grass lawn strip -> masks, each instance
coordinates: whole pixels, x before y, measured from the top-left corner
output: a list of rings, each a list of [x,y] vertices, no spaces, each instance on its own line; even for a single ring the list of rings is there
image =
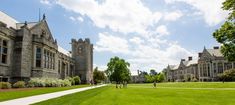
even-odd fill
[[[25,97],[30,96],[43,94],[55,92],[66,90],[72,89],[86,87],[91,85],[76,85],[78,86],[64,87],[53,87],[37,88],[27,89],[27,87],[24,91],[24,89],[15,89],[17,90],[12,89],[8,91],[9,90],[1,90],[0,93],[0,102],[13,99]]]

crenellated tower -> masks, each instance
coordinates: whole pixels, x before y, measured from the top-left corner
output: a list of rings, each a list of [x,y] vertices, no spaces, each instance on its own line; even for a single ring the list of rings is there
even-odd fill
[[[85,38],[85,40],[82,40],[81,38],[78,40],[72,39],[72,57],[75,61],[75,70],[74,74],[75,76],[78,75],[81,79],[82,83],[89,83],[92,79],[93,81],[93,44],[90,43],[90,39],[89,38]]]

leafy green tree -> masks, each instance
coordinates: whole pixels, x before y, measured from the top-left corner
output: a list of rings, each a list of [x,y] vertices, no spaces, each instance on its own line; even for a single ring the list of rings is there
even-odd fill
[[[155,76],[153,75],[157,75],[157,72],[153,69],[150,70],[150,75]]]
[[[159,73],[157,76],[157,82],[163,82],[164,80],[164,74],[163,73]]]
[[[121,59],[118,57],[114,57],[113,59],[112,57],[107,65],[108,67],[106,71],[105,72],[108,77],[110,80],[111,81],[115,81],[116,85],[116,88],[118,88],[118,84],[124,83],[122,84],[125,86],[127,86],[127,83],[130,79],[131,74],[129,68],[130,64],[123,59]]]
[[[152,83],[154,81],[154,77],[150,75],[145,75],[146,81],[148,83]]]
[[[227,81],[235,81],[235,69],[230,69],[232,70],[227,70],[222,74],[219,75],[219,79],[224,82]]]
[[[222,25],[220,29],[216,30],[213,34],[213,36],[218,42],[222,44],[221,49],[222,54],[226,57],[225,58],[229,60],[230,61],[235,61],[235,0],[226,0],[223,4],[222,9],[229,11],[229,15],[226,22]]]
[[[98,68],[99,67],[96,67],[93,72],[93,79],[95,84],[100,83],[106,79],[105,73],[103,71],[99,71]]]

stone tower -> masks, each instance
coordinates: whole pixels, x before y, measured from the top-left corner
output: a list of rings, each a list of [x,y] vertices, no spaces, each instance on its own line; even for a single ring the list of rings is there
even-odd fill
[[[93,44],[91,44],[89,38],[85,38],[85,40],[80,39],[77,41],[74,39],[72,39],[72,57],[75,61],[75,70],[74,74],[75,76],[78,75],[81,79],[82,83],[89,83],[92,79],[93,81]]]

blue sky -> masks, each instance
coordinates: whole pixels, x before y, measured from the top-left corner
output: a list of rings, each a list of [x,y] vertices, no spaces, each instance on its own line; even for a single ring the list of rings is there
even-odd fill
[[[137,70],[149,71],[149,69],[153,69],[160,71],[169,64],[178,64],[181,58],[186,58],[189,56],[193,56],[195,60],[198,52],[202,51],[203,47],[211,48],[219,45],[212,36],[215,29],[219,28],[226,18],[227,12],[220,9],[221,3],[225,0],[2,0],[0,6],[0,10],[6,13],[20,22],[26,21],[30,22],[39,21],[39,7],[42,15],[45,12],[47,21],[54,38],[58,40],[59,45],[68,50],[71,50],[70,45],[71,38],[90,38],[92,43],[94,44],[94,66],[97,66],[101,69],[105,69],[107,63],[111,57],[118,56],[127,60],[131,65],[132,74],[136,74]]]

